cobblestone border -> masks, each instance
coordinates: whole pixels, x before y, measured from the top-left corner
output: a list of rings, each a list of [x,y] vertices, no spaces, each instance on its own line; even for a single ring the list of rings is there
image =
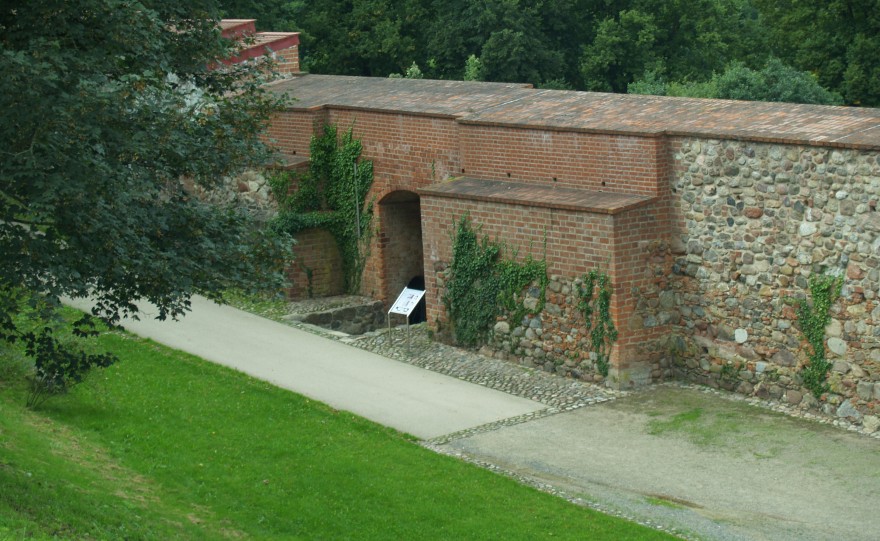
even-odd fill
[[[425,324],[411,325],[408,332],[404,326],[378,330],[359,336],[353,336],[294,321],[285,321],[289,325],[393,359],[544,404],[547,408],[536,412],[491,423],[431,440],[434,443],[447,442],[496,429],[642,392],[647,392],[659,385],[676,386],[714,395],[723,399],[747,403],[755,407],[827,425],[880,440],[880,431],[869,433],[863,427],[838,418],[831,418],[823,414],[807,411],[787,403],[747,396],[686,382],[664,382],[636,390],[619,391],[591,383],[559,377],[537,369],[522,366],[485,356],[477,352],[455,347],[432,340]]]

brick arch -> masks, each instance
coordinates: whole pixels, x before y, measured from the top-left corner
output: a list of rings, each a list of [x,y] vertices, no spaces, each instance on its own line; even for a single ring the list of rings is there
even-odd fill
[[[419,194],[406,190],[396,190],[385,195],[379,202],[380,225],[379,232],[379,245],[383,280],[384,298],[390,305],[403,288],[407,286],[415,276],[424,277],[424,260],[423,253],[421,207]]]

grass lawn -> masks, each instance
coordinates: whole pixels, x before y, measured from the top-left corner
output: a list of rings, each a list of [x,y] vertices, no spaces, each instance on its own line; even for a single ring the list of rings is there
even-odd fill
[[[580,507],[476,467],[423,449],[407,436],[203,360],[127,335],[108,332],[99,338],[103,346],[117,353],[121,362],[96,372],[69,394],[51,399],[35,412],[24,409],[25,391],[19,354],[6,350],[0,360],[0,539],[497,539],[673,539],[668,535]]]

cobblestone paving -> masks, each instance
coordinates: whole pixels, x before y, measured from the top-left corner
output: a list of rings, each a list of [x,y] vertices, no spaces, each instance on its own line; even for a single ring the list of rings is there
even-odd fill
[[[431,440],[433,444],[441,444],[463,437],[586,406],[610,400],[629,394],[584,382],[561,378],[542,371],[487,357],[476,352],[447,345],[431,340],[425,324],[395,328],[390,331],[383,329],[358,336],[352,336],[289,320],[289,324],[389,358],[544,404],[545,409],[473,428]]]
[[[286,321],[291,325],[380,355],[538,402],[548,407],[542,410],[436,438],[428,443],[439,445],[460,438],[554,414],[608,401],[637,392],[650,392],[651,387],[636,391],[618,391],[590,383],[563,378],[542,371],[491,358],[476,352],[432,341],[425,324],[411,325],[408,340],[406,327],[397,327],[390,330],[382,329],[359,336],[353,336],[294,321]],[[786,403],[744,396],[689,383],[669,382],[661,385],[672,385],[696,389],[726,400],[743,401],[757,407],[824,424],[829,424],[851,432],[860,432],[868,436],[880,439],[880,430],[869,435],[861,426],[853,424],[844,419],[833,418],[814,411],[807,411]]]

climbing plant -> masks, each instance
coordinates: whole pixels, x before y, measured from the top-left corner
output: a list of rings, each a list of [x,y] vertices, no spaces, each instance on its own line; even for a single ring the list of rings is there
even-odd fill
[[[280,210],[273,223],[274,227],[291,234],[313,228],[325,229],[333,235],[341,255],[344,288],[347,293],[359,293],[364,266],[368,255],[374,201],[367,198],[373,179],[373,163],[367,160],[359,161],[362,150],[362,143],[354,137],[351,128],[340,136],[335,126],[326,125],[321,136],[313,136],[310,143],[309,171],[298,176],[286,174],[273,177],[270,183]],[[289,191],[291,185],[297,186],[293,192]]]
[[[843,281],[843,277],[816,273],[809,277],[809,298],[795,299],[798,326],[809,344],[808,362],[802,369],[801,374],[804,385],[817,399],[825,392],[829,390],[827,379],[828,372],[832,365],[826,358],[825,331],[831,320],[830,309],[834,302],[840,297]]]
[[[536,260],[530,255],[518,262],[514,251],[509,258],[503,258],[506,246],[485,236],[479,237],[479,231],[472,227],[470,217],[466,215],[455,223],[453,235],[453,256],[446,280],[446,291],[443,299],[453,331],[455,341],[461,345],[474,346],[484,341],[492,325],[499,316],[506,316],[512,321],[519,322],[528,311],[522,303],[522,292],[533,283],[538,282],[540,290],[537,306],[531,310],[537,313],[543,309],[547,280],[546,259]]]
[[[584,318],[591,351],[595,356],[596,369],[603,376],[607,377],[609,369],[609,360],[612,347],[618,336],[618,332],[614,324],[610,310],[610,304],[613,291],[610,278],[605,272],[594,269],[583,275],[583,282],[577,291],[578,295],[578,309]]]

